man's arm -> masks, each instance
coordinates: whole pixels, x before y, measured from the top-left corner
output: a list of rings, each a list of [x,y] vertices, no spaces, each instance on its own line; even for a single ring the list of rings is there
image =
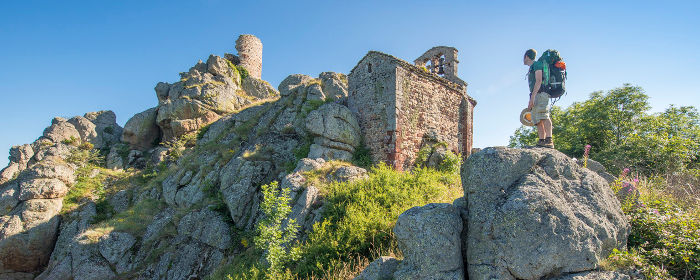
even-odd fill
[[[535,83],[533,88],[533,92],[531,93],[529,102],[528,107],[530,109],[534,107],[534,101],[536,97],[537,93],[538,93],[542,83],[542,70],[536,70],[535,73]]]

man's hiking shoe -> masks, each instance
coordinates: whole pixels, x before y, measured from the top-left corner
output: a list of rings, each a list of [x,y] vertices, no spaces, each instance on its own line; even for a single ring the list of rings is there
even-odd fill
[[[553,142],[551,138],[546,138],[548,139],[539,139],[538,143],[536,145],[537,147],[554,148],[554,146]]]
[[[547,137],[544,141],[544,145],[546,145],[543,147],[552,148],[553,150],[554,146],[553,141],[551,137]]]

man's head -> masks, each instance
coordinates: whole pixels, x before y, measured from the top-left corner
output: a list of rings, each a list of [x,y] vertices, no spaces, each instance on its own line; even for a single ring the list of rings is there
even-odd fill
[[[528,65],[528,66],[533,64],[537,54],[536,50],[532,49],[529,49],[525,52],[523,60],[524,64],[524,65]]]

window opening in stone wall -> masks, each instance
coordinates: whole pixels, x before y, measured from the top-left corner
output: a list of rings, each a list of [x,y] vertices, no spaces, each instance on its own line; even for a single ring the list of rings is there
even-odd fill
[[[436,74],[437,74],[444,77],[445,73],[444,69],[446,61],[445,55],[444,54],[440,56],[438,60],[438,64],[436,68]]]
[[[368,73],[372,73],[372,64],[370,63],[368,63],[368,71],[367,69]]]

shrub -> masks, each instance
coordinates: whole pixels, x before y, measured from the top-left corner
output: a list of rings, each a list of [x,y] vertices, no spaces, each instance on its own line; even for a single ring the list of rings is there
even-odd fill
[[[632,262],[646,274],[651,279],[673,279],[661,277],[667,273],[679,279],[700,279],[700,219],[697,214],[700,207],[696,204],[692,205],[681,203],[672,196],[664,191],[669,188],[667,181],[660,177],[638,178],[634,175],[628,175],[629,171],[626,168],[622,175],[611,186],[616,193],[624,186],[631,194],[619,198],[631,226],[631,232],[628,239],[628,247],[631,252],[614,253],[610,258],[614,258],[613,263],[625,260]]]
[[[81,148],[72,150],[70,154],[66,157],[66,161],[80,166],[87,165],[91,165],[98,166],[103,165],[104,161],[104,157],[97,150],[89,149],[82,149]]]
[[[64,144],[69,145],[78,146],[80,139],[76,138],[75,136],[71,136],[69,139],[65,139],[61,141]]]
[[[635,209],[629,213],[632,230],[629,237],[628,246],[635,249],[651,263],[665,268],[674,276],[680,279],[686,279],[688,275],[695,279],[700,279],[700,223],[683,210],[674,207],[666,201],[654,201],[649,205]]]
[[[235,65],[236,70],[237,69],[240,76],[241,81],[248,77],[249,76],[249,72],[243,66],[239,65]]]
[[[360,146],[356,148],[352,156],[352,163],[357,166],[365,168],[369,168],[372,164],[371,153],[370,155],[370,150],[365,146],[364,141],[360,141]]]
[[[303,142],[296,148],[293,151],[295,158],[297,161],[299,160],[307,157],[310,151],[310,145],[311,147],[313,141],[311,137],[310,136],[302,140]]]
[[[86,142],[78,146],[79,149],[84,150],[91,150],[95,147],[94,146],[92,143]]]
[[[290,248],[290,242],[295,239],[298,231],[298,226],[295,220],[289,218],[285,226],[284,221],[291,212],[291,208],[289,204],[290,199],[289,195],[290,189],[286,188],[280,191],[276,181],[262,186],[263,200],[259,207],[264,217],[258,222],[257,229],[257,235],[254,239],[256,247],[263,250],[263,255],[267,263],[267,270],[266,275],[272,279],[279,279],[288,278],[285,274],[284,269],[289,263],[299,258],[299,248],[295,246]]]
[[[450,150],[446,150],[445,157],[442,161],[437,164],[434,168],[440,171],[454,173],[458,173],[462,162],[461,155],[455,154]],[[420,167],[425,167],[427,164],[430,156],[435,152],[437,148],[447,148],[447,144],[443,142],[439,142],[432,145],[425,145],[421,148],[417,154],[415,162],[415,166]]]

